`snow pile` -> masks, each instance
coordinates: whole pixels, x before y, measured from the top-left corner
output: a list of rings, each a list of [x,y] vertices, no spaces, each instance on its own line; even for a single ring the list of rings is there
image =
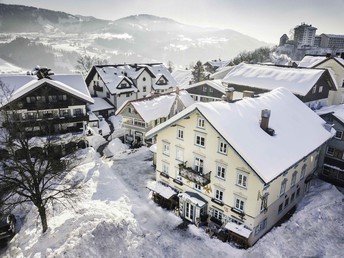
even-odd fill
[[[122,128],[122,116],[120,115],[116,116],[111,116],[109,117],[109,121],[112,123],[115,130],[118,129]]]
[[[106,147],[104,151],[105,155],[109,157],[109,156],[113,156],[119,153],[122,153],[126,151],[129,147],[125,144],[123,144],[121,140],[118,138],[114,138],[116,139],[111,140],[107,146]]]

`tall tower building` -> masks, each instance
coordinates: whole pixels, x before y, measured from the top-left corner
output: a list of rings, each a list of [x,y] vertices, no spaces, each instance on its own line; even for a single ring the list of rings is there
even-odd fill
[[[317,28],[313,27],[310,25],[303,23],[301,23],[301,25],[295,27],[294,30],[294,40],[297,42],[298,46],[308,45],[309,46],[314,46],[315,36]]]

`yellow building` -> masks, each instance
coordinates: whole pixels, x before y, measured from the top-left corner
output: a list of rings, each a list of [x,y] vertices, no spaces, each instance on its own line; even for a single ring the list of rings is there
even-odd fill
[[[229,231],[230,237],[246,246],[252,245],[283,217],[286,213],[300,201],[307,188],[310,177],[317,168],[319,153],[323,144],[332,137],[331,129],[325,127],[324,121],[286,89],[279,88],[256,98],[248,98],[232,103],[224,101],[194,104],[148,132],[145,137],[153,138],[156,143],[156,182],[173,189],[178,196],[179,203],[177,207],[180,216],[198,225],[208,221],[215,222]]]

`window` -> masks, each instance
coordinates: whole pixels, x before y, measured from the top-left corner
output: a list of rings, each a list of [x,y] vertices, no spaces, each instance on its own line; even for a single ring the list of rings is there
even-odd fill
[[[323,90],[323,86],[320,86],[318,90],[318,91],[320,94]]]
[[[207,87],[205,86],[203,86],[203,92],[207,92]]]
[[[342,139],[343,131],[336,131],[335,138],[341,140]]]
[[[47,98],[49,98],[49,102],[51,102],[56,103],[57,101],[57,96],[56,95],[52,95]]]
[[[283,209],[283,204],[282,202],[279,206],[278,211],[279,214]]]
[[[146,92],[146,86],[143,86],[143,92]]]
[[[146,77],[143,77],[143,81],[146,81]]]
[[[244,200],[241,199],[236,197],[235,200],[235,208],[240,211],[243,212],[244,212],[244,204],[245,204]]]
[[[315,94],[316,92],[316,87],[315,85],[312,89],[312,94]]]
[[[222,202],[223,200],[223,191],[218,189],[216,189],[215,194],[215,199]]]
[[[201,191],[201,185],[196,183],[195,182],[195,186],[194,186],[196,190]]]
[[[267,222],[267,218],[266,218],[259,224],[258,224],[255,230],[255,235],[259,234],[260,232],[266,228]]]
[[[300,188],[298,188],[296,194],[297,198],[300,194]]]
[[[292,176],[291,185],[291,187],[295,186],[296,181],[297,171],[295,171]]]
[[[245,174],[239,173],[237,175],[237,185],[242,187],[247,188],[247,176]]]
[[[169,172],[169,165],[167,163],[163,163],[162,166],[162,172],[166,174],[167,176]]]
[[[261,205],[260,212],[267,211],[268,207],[268,195],[270,194],[266,193],[262,196],[261,203]]]
[[[203,173],[204,163],[203,159],[196,157],[195,160],[195,165],[194,170],[200,173]]]
[[[177,146],[176,151],[176,158],[178,161],[182,161],[183,163],[184,159],[184,150],[182,148],[178,148]]]
[[[196,135],[196,140],[195,145],[203,147],[205,147],[205,137],[200,135]]]
[[[283,206],[287,207],[289,204],[289,199],[288,197],[285,201],[285,205]]]
[[[221,210],[213,209],[212,216],[217,219],[220,220],[222,220],[223,216],[223,212],[219,211]]]
[[[216,176],[222,179],[225,179],[226,169],[226,168],[220,165],[218,165],[217,168],[217,174]]]
[[[170,145],[167,143],[163,143],[163,154],[167,155],[168,157],[170,154]]]
[[[284,194],[286,189],[286,187],[287,179],[284,179],[281,184],[280,192],[280,196]]]
[[[58,95],[58,100],[61,101],[66,101],[67,99],[67,95],[63,94],[64,95]]]
[[[209,92],[213,92],[213,88],[209,87]]]
[[[306,166],[305,164],[302,168],[301,172],[300,179],[301,180],[304,178],[306,170]]]
[[[291,196],[291,201],[292,203],[295,198],[295,191]]]
[[[177,138],[183,140],[184,138],[184,130],[180,128],[178,128],[177,131]]]
[[[332,148],[334,147],[328,146],[326,152],[327,155],[332,156],[334,155],[334,150],[336,149]]]
[[[131,93],[126,93],[126,97],[130,97]]]
[[[219,151],[218,149],[219,153],[226,154],[227,154],[227,144],[225,142],[221,141],[219,143]]]
[[[109,98],[110,98],[110,93],[108,92],[106,92],[106,97]]]
[[[74,109],[74,115],[78,116],[82,115],[82,109],[80,108],[76,109]]]
[[[201,128],[205,128],[205,120],[203,118],[199,117],[197,121],[197,127]]]

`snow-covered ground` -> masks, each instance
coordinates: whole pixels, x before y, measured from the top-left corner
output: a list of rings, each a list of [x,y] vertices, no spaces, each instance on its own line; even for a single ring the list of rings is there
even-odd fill
[[[182,222],[180,218],[156,205],[149,197],[149,192],[146,186],[149,181],[153,180],[155,175],[152,163],[152,154],[147,148],[143,147],[135,151],[127,149],[121,142],[115,139],[110,142],[107,152],[113,155],[112,159],[101,157],[91,148],[86,149],[84,161],[71,171],[69,177],[82,182],[84,186],[79,198],[74,202],[73,207],[66,207],[56,204],[49,211],[49,230],[42,236],[36,210],[32,208],[22,223],[20,231],[11,241],[7,249],[2,253],[2,257],[190,257],[302,257],[306,256],[319,257],[344,257],[344,198],[335,187],[317,180],[310,191],[298,207],[297,211],[289,221],[274,229],[263,237],[256,245],[247,250],[241,250],[215,239],[210,239],[203,230],[191,225],[186,230],[176,228]]]

